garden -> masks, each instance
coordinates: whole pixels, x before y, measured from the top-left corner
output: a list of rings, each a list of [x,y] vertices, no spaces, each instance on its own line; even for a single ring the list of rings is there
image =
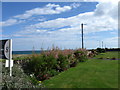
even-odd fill
[[[46,51],[43,51],[39,54],[37,54],[33,53],[32,55],[24,56],[17,57],[17,56],[12,59],[14,59],[13,76],[11,77],[9,77],[9,69],[8,71],[5,67],[4,69],[4,62],[3,65],[3,71],[2,69],[3,77],[3,83],[0,85],[4,88],[83,88],[92,87],[92,88],[96,87],[100,88],[101,87],[117,87],[117,75],[118,60],[103,60],[100,59],[101,55],[105,58],[105,55],[107,57],[106,55],[110,55],[108,53],[113,53],[115,52],[112,52],[100,53],[95,50],[88,51],[84,49],[80,49],[72,50],[71,49],[61,50],[57,48],[54,48],[54,49]],[[118,59],[117,55],[112,54],[114,55],[112,56],[114,57],[110,56],[112,58],[115,57],[115,59]],[[115,75],[115,80],[113,80],[113,78]],[[103,80],[106,79],[107,81]],[[107,84],[105,83],[106,81],[107,83]],[[94,56],[94,60],[93,58]],[[113,73],[114,71],[114,75]]]

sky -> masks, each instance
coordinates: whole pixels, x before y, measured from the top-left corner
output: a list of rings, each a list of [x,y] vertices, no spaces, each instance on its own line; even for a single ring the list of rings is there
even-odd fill
[[[2,39],[12,39],[13,43],[13,51],[32,50],[34,46],[35,51],[36,50],[40,50],[41,48],[46,49],[53,47],[51,46],[56,46],[62,49],[72,49],[81,48],[81,39],[82,41],[81,34],[81,23],[86,24],[82,27],[84,27],[84,47],[87,49],[91,49],[95,48],[102,47],[102,41],[103,43],[103,47],[113,48],[117,48],[118,46],[118,13],[118,9],[117,2],[109,1],[105,2],[98,1],[94,2],[2,2],[2,20],[0,23],[0,27],[3,27],[0,31],[1,32]]]

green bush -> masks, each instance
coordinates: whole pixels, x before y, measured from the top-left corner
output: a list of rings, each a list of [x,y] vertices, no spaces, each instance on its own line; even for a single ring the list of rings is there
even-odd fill
[[[80,60],[78,61],[81,62],[85,62],[87,59],[87,52],[85,51],[80,50],[76,50],[74,54],[76,59]]]
[[[33,75],[37,78],[35,79],[42,81],[48,79],[53,76],[58,74],[58,73],[66,70],[71,67],[75,67],[76,66],[78,62],[83,62],[87,60],[87,51],[82,49],[78,49],[80,50],[76,50],[74,53],[74,50],[53,50],[41,53],[40,55],[33,54],[33,55],[23,66],[24,69],[26,73],[30,74],[28,75],[33,74],[35,74]]]
[[[97,55],[98,55],[98,54],[97,50],[93,49],[92,50],[93,57]]]
[[[27,61],[28,61],[32,58],[30,57],[18,56],[20,57],[14,57],[13,59],[15,64],[18,64],[25,65]]]
[[[59,74],[58,70],[57,72],[56,69],[51,69],[51,70],[47,72],[51,77]]]
[[[23,68],[22,70],[21,65],[15,64],[14,65],[12,68],[12,76],[9,76],[9,68],[4,67],[5,63],[3,63],[2,66],[2,83],[0,83],[1,85],[2,90],[12,90],[13,87],[13,90],[14,90],[15,87],[15,90],[17,89],[20,90],[23,88],[41,88],[42,86],[43,85],[38,85],[38,81],[37,80],[36,81],[34,77],[32,78],[24,73]]]
[[[74,54],[70,54],[72,55],[68,55],[68,57],[69,67],[75,67],[79,61],[77,61],[79,60],[75,58]]]
[[[70,64],[70,67],[75,67],[78,63],[79,61],[78,60],[74,58]]]
[[[37,78],[39,80],[44,80],[51,76],[53,75],[50,75],[50,73],[48,73],[50,70],[51,72],[51,70],[56,68],[57,62],[53,55],[49,54],[51,55],[47,56],[44,54],[43,55],[37,56],[33,56],[30,61],[29,61],[27,65],[27,69],[29,74],[34,73],[34,74]]]
[[[63,71],[68,69],[69,65],[68,61],[67,56],[62,55],[64,54],[59,54],[58,56],[57,63],[57,67],[59,71]]]
[[[97,47],[97,52],[100,53],[105,53],[106,51],[106,49],[98,48]]]
[[[39,84],[38,79],[37,81],[35,77],[30,77],[30,79],[32,83],[32,84],[37,85]]]

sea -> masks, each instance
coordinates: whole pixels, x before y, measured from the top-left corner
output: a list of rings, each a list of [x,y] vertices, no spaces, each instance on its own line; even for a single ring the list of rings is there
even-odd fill
[[[12,54],[31,54],[35,53],[38,54],[42,52],[43,51],[12,51]]]

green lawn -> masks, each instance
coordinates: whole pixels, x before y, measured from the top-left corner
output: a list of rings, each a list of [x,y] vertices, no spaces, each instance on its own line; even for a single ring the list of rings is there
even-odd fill
[[[114,58],[115,56],[116,59],[120,59],[120,57],[117,56],[120,54],[120,52],[116,51],[112,51],[112,52],[101,53],[100,55],[96,56],[96,58],[101,58],[101,57],[106,58],[110,57],[108,58]]]
[[[59,74],[60,75],[55,76],[48,80],[46,80],[42,83],[46,86],[44,87],[51,88],[118,88],[118,60],[106,60],[94,59],[90,59],[86,62],[83,62],[78,64],[77,66]],[[107,52],[106,54],[102,54],[103,57],[109,56],[110,57],[117,56],[116,53],[117,52]],[[100,55],[96,56],[99,57],[99,56]]]

